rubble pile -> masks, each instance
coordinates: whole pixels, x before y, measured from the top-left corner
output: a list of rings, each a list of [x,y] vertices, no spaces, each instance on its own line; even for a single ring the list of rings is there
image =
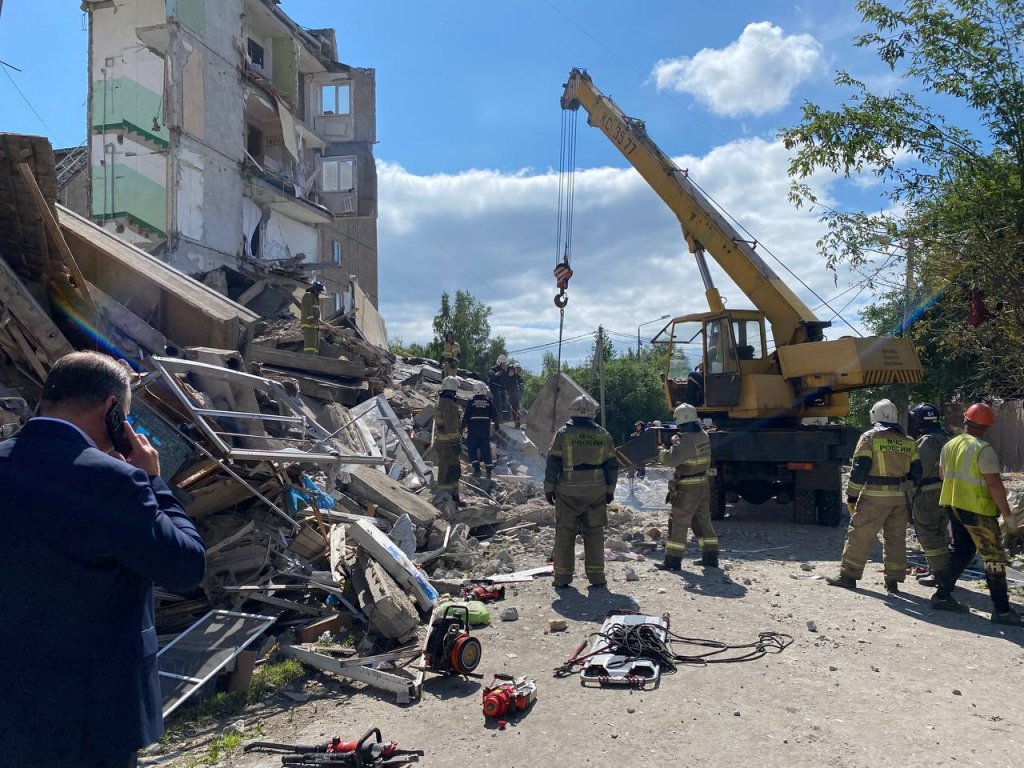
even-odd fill
[[[251,673],[253,651],[269,633],[280,648],[306,663],[394,692],[400,700],[415,698],[418,683],[398,662],[418,653],[437,594],[428,577],[451,579],[512,572],[522,559],[544,561],[551,547],[553,514],[535,481],[539,456],[521,431],[502,426],[495,437],[497,462],[493,481],[464,477],[463,509],[435,490],[429,445],[441,374],[435,361],[393,357],[379,317],[354,283],[344,310],[322,320],[319,354],[305,354],[298,320],[286,311],[304,285],[289,264],[262,271],[240,260],[239,271],[249,279],[225,294],[226,281],[193,279],[57,205],[52,150],[45,139],[0,133],[0,436],[11,436],[32,414],[51,363],[73,349],[101,350],[125,360],[137,373],[129,421],[160,450],[162,475],[199,526],[207,546],[207,575],[199,590],[184,595],[158,590],[157,618],[165,716],[228,670]],[[472,396],[472,377],[459,377],[462,405]],[[357,652],[340,640],[341,633],[358,639]]]

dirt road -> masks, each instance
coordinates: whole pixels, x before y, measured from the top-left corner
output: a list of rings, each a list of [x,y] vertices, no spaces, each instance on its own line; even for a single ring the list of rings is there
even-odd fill
[[[650,563],[609,563],[609,591],[589,594],[578,577],[579,589],[555,593],[547,579],[515,588],[498,607],[516,606],[521,619],[477,630],[485,651],[480,673],[506,672],[535,678],[540,688],[536,706],[502,732],[483,721],[479,680],[428,678],[420,703],[402,708],[367,688],[315,674],[302,683],[311,700],[298,706],[278,695],[260,711],[246,714],[246,728],[261,727],[264,739],[315,744],[336,735],[355,738],[371,725],[380,726],[386,739],[427,750],[421,765],[447,768],[500,765],[506,768],[663,765],[712,766],[1020,766],[1021,684],[1024,679],[1024,630],[991,626],[987,593],[974,581],[962,581],[959,597],[973,608],[970,616],[936,613],[928,608],[929,591],[909,579],[903,595],[885,595],[878,551],[857,592],[827,587],[821,578],[835,569],[846,530],[793,525],[780,507],[737,505],[719,526],[724,570],[706,570],[688,564],[680,575],[653,571]],[[624,607],[650,614],[670,613],[672,630],[686,636],[747,644],[764,629],[790,634],[795,642],[782,653],[751,662],[681,668],[652,691],[583,688],[577,677],[553,679],[552,672],[611,610]],[[665,524],[664,479],[655,470],[638,490],[651,523]],[[249,768],[280,765],[277,757],[244,755],[239,750],[216,764]],[[203,754],[202,735],[187,752],[161,764],[189,765]],[[567,619],[567,632],[546,633],[550,618]],[[641,580],[625,582],[625,568],[636,567]]]

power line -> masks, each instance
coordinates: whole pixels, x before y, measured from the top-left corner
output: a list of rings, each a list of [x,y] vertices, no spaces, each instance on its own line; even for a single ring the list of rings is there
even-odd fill
[[[55,134],[32,104],[27,97],[22,91],[13,78],[8,70],[13,69],[20,72],[21,70],[6,63],[0,60],[0,66],[15,89],[32,112],[51,136]]]

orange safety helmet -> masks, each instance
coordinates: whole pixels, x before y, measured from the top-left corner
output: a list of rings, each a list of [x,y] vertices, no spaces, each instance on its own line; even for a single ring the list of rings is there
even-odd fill
[[[974,424],[985,427],[991,426],[994,421],[994,414],[990,406],[985,403],[973,403],[966,411],[964,415],[965,420],[969,421]]]

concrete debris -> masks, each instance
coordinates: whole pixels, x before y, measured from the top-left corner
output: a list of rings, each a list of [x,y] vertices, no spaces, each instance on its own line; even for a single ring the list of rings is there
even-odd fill
[[[409,660],[409,646],[395,651],[395,643],[415,642],[439,597],[428,579],[457,583],[486,574],[513,582],[551,573],[550,567],[516,574],[517,560],[534,561],[552,550],[554,511],[542,496],[543,449],[551,437],[530,440],[524,431],[502,424],[495,438],[493,480],[474,479],[463,473],[461,508],[435,489],[429,449],[441,374],[437,361],[393,356],[382,321],[353,281],[351,310],[323,317],[317,354],[306,353],[296,307],[310,279],[301,270],[240,260],[238,269],[206,274],[200,282],[57,204],[53,153],[45,139],[0,133],[0,439],[13,435],[31,416],[50,366],[68,351],[95,348],[96,338],[137,370],[129,421],[160,448],[162,473],[201,530],[208,548],[208,570],[200,591],[183,596],[159,589],[155,618],[160,635],[178,636],[215,610],[269,616],[268,634],[304,663],[393,691],[403,700],[415,699],[415,684],[377,670],[382,658]],[[628,507],[609,509],[610,533],[620,556],[642,552],[644,536]],[[457,398],[462,406],[472,397],[476,374],[459,370]],[[573,393],[568,383],[549,404],[553,414]],[[338,633],[352,633],[359,649],[333,642]],[[294,643],[333,649],[322,655]],[[513,607],[502,618],[508,622],[519,615]]]

